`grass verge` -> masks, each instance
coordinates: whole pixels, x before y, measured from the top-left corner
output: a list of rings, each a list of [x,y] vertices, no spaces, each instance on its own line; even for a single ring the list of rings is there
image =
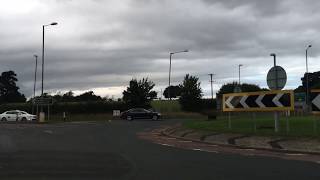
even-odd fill
[[[297,116],[285,117],[280,117],[280,131],[277,133],[274,132],[274,121],[271,114],[267,115],[258,116],[257,115],[255,119],[249,116],[237,116],[231,117],[231,129],[229,128],[229,124],[228,117],[224,116],[212,121],[200,120],[190,120],[183,123],[183,126],[193,129],[204,131],[216,132],[229,133],[239,133],[249,135],[275,136],[294,137],[315,137],[319,138],[320,136],[319,118],[312,116],[303,116],[295,117]],[[287,123],[289,127],[287,132]]]

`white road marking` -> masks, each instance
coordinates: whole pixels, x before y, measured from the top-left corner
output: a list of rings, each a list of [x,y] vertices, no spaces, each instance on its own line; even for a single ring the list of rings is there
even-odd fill
[[[174,147],[174,145],[166,144],[161,144],[159,145],[167,146]]]
[[[44,130],[43,132],[50,134],[53,134],[53,131],[51,130]]]
[[[287,153],[284,155],[291,156],[302,156],[306,154],[294,153]]]
[[[202,151],[202,149],[191,149],[197,151]]]
[[[189,143],[193,141],[191,141],[177,141],[183,143]]]

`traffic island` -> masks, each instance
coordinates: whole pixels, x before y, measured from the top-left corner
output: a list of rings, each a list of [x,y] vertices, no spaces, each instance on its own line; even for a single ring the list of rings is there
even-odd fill
[[[240,148],[248,148],[271,151],[287,153],[296,153],[313,154],[320,155],[320,142],[318,139],[306,138],[286,138],[270,136],[264,136],[248,135],[237,133],[230,133],[208,132],[199,130],[189,129],[181,126],[179,127],[176,126],[172,128],[167,128],[161,131],[162,135],[172,138],[176,138],[178,139],[204,143],[208,144],[217,145],[228,146]]]

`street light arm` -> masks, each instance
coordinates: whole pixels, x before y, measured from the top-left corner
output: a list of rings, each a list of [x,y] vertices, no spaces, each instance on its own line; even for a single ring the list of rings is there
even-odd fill
[[[189,52],[189,50],[184,50],[182,51],[172,52],[169,54],[175,54],[180,53]]]

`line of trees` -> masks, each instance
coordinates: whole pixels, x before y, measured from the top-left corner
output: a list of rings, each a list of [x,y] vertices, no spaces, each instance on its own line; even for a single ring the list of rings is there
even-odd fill
[[[116,100],[112,98],[98,96],[92,91],[88,91],[76,96],[70,91],[63,94],[59,93],[55,95],[44,94],[45,96],[53,98],[55,103],[78,102],[113,102],[117,101],[125,104],[127,108],[139,107],[150,108],[151,106],[151,101],[157,97],[157,92],[153,90],[155,84],[147,78],[140,79],[142,80],[133,79],[129,82],[129,86],[123,92],[123,97]],[[169,98],[169,89],[171,98],[178,98],[183,110],[188,111],[198,111],[206,107],[213,107],[213,101],[202,99],[203,95],[198,77],[186,74],[183,81],[179,85],[167,87],[163,93],[164,97]],[[0,104],[10,103],[27,102],[24,94],[20,93],[17,84],[18,80],[17,75],[14,71],[1,72],[0,79]],[[223,85],[216,94],[218,98],[227,93],[233,93],[236,87],[239,87],[244,92],[267,91],[268,89],[259,87],[258,85],[244,83],[240,85],[236,82],[232,82]],[[308,76],[310,88],[320,88],[320,70],[319,72],[309,73]],[[302,85],[295,89],[295,92],[305,92],[306,80],[306,74],[301,78],[302,82]],[[31,98],[29,102],[33,102]]]

